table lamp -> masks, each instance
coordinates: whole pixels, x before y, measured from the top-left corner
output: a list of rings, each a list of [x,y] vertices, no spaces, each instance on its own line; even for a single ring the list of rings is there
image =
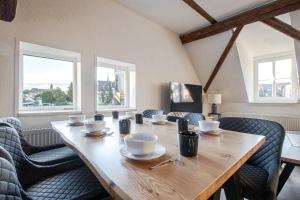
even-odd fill
[[[217,109],[217,104],[221,104],[221,94],[208,94],[208,104],[209,102],[212,106],[211,109],[211,113],[214,114],[218,114]]]

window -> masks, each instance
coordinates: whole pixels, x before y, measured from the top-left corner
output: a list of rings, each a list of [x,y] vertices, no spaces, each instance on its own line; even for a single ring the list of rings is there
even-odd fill
[[[287,100],[296,99],[297,97],[297,92],[298,88],[296,72],[296,64],[295,59],[293,55],[289,54],[290,55],[268,57],[264,59],[256,59],[256,68],[255,79],[256,77],[255,86],[255,96],[257,101],[278,101],[278,102]]]
[[[79,109],[78,91],[77,87],[78,81],[78,75],[80,64],[80,55],[76,53],[66,51],[42,46],[23,42],[20,42],[19,47],[19,74],[18,79],[19,83],[18,96],[19,94],[18,111],[21,112],[32,111],[75,110]]]
[[[97,58],[97,84],[96,82],[97,87],[96,94],[97,110],[105,109],[122,108],[135,108],[135,65],[131,64],[110,59],[102,58]]]

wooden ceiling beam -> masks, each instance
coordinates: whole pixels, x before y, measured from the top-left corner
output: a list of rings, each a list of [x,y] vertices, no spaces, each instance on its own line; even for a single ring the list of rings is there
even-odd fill
[[[204,88],[204,92],[206,93],[215,77],[220,69],[226,58],[235,42],[237,38],[243,27],[242,25],[241,27],[237,27],[236,30],[234,30],[233,34],[228,43],[222,54],[215,67],[206,84]]]
[[[296,29],[290,25],[274,17],[270,18],[267,19],[263,20],[262,21],[262,22],[279,31],[295,39],[296,40],[300,41],[300,31]]]
[[[278,0],[267,4],[250,10],[224,20],[201,29],[191,32],[192,33],[183,34],[180,38],[183,44],[184,44],[200,39],[214,35],[223,32],[227,31],[236,27],[241,26],[255,22],[260,21],[283,14],[300,9],[300,0]]]
[[[212,24],[214,24],[218,22],[211,16],[199,5],[193,0],[183,0],[183,2],[184,2],[197,12],[203,17],[207,20]]]
[[[0,0],[0,20],[1,20],[9,22],[13,21],[13,18],[14,20],[16,14],[17,0]]]

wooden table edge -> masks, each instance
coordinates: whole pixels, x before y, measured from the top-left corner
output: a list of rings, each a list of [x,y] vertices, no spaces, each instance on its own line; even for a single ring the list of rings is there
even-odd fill
[[[65,144],[75,152],[84,162],[96,177],[100,183],[110,195],[111,195],[112,199],[131,199],[128,195],[119,188],[105,175],[103,171],[95,167],[96,165],[90,161],[77,149],[78,147],[64,136],[55,126],[54,127],[51,121],[51,126],[62,138]]]
[[[217,190],[221,188],[228,179],[238,171],[243,164],[245,164],[248,159],[257,152],[257,151],[265,142],[265,136],[263,136],[257,144],[241,159],[236,163],[238,164],[233,164],[228,167],[227,173],[224,174],[218,177],[215,183],[214,182],[215,186],[211,185],[210,185],[204,190],[202,191],[205,191],[201,193],[196,197],[193,199],[195,200],[203,200],[203,197],[205,197],[205,199],[209,199]],[[209,190],[209,188],[213,188],[213,190]],[[248,134],[246,133],[240,133],[243,134]]]

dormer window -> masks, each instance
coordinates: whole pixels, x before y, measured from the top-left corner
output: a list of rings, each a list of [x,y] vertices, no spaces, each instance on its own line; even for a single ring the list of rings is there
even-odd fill
[[[268,56],[263,58],[259,58],[255,59],[255,73],[254,90],[255,94],[254,95],[256,102],[269,103],[289,103],[297,102],[298,88],[297,73],[295,56],[292,54],[287,54],[283,55],[278,55]]]

